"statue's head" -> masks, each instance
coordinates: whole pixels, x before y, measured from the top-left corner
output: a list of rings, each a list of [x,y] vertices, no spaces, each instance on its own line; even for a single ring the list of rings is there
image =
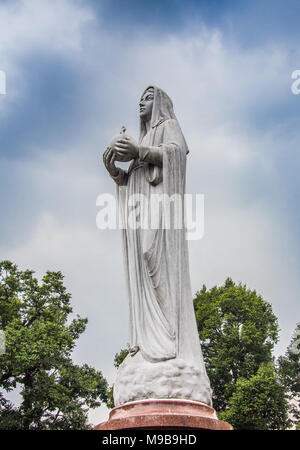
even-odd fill
[[[146,122],[150,120],[152,115],[153,104],[154,100],[154,89],[153,87],[149,87],[143,94],[142,96],[139,104],[140,108],[140,118],[144,121]]]

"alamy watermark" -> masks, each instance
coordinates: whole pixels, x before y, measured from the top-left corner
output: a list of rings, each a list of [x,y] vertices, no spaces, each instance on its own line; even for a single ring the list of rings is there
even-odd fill
[[[294,95],[298,95],[300,92],[300,70],[294,70],[291,75],[291,78],[295,80],[292,84],[291,86],[291,90]]]
[[[6,351],[6,343],[5,332],[2,330],[0,330],[0,354],[4,354]]]
[[[292,342],[289,348],[289,350],[292,354],[299,355],[300,355],[300,332],[298,327],[296,330],[294,330],[292,337]]]
[[[0,93],[1,95],[5,95],[6,93],[6,73],[4,71],[0,70]]]
[[[204,194],[185,194],[184,196],[176,193],[170,196],[166,194],[153,194],[149,196],[138,193],[133,194],[127,197],[124,191],[125,199],[119,198],[119,206],[116,198],[111,194],[101,194],[97,197],[96,204],[100,209],[96,218],[96,225],[101,230],[130,229],[134,230],[139,228],[145,230],[165,229],[167,230],[171,229],[175,230],[186,229],[186,240],[200,240],[204,234]]]

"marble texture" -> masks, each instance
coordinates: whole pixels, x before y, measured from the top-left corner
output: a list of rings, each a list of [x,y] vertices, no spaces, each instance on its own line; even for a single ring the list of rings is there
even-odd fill
[[[214,409],[202,403],[185,400],[170,399],[156,400],[151,399],[147,400],[131,402],[111,410],[108,421],[98,424],[94,430],[131,430],[135,429],[170,430],[232,430],[232,426],[218,419]],[[195,437],[192,433],[188,442],[190,445],[196,443]],[[166,443],[170,444],[169,438]],[[173,441],[176,445],[177,440]]]
[[[119,369],[114,388],[115,403],[119,405],[123,402],[148,398],[184,398],[199,401],[211,406],[211,390],[202,355],[193,306],[189,272],[188,249],[184,224],[184,201],[186,173],[186,161],[189,150],[174,112],[172,101],[164,91],[154,86],[150,86],[144,92],[140,101],[140,136],[138,142],[126,135],[115,141],[104,153],[104,164],[116,184],[121,218],[125,226],[122,232],[124,261],[129,311],[130,355]],[[182,200],[182,208],[175,208],[171,216],[167,203],[162,203],[161,208],[150,208],[151,202],[155,195],[171,199],[174,194]],[[115,160],[132,160],[128,171],[115,166]],[[143,196],[147,201],[134,206],[131,199]],[[145,223],[156,223],[156,228],[140,226]],[[182,223],[182,228],[176,227],[177,223]]]
[[[114,386],[114,397],[115,407],[132,401],[146,399],[182,399],[198,401],[206,404],[210,404],[211,396],[211,392],[208,384],[199,382],[203,375],[198,367],[189,365],[185,360],[177,358],[155,363],[154,364],[144,359],[139,351],[134,357],[128,356],[119,367],[116,380]]]

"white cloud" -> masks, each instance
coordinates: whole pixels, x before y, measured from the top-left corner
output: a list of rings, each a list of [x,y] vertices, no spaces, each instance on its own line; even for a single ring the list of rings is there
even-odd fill
[[[82,32],[95,20],[93,15],[86,5],[82,6],[72,0],[11,0],[0,5],[0,52],[1,70],[5,71],[7,82],[7,93],[5,107],[0,103],[1,113],[8,113],[26,93],[27,89],[23,64],[28,56],[40,54],[44,57],[52,55],[62,55],[66,61],[72,60],[76,54],[80,54],[83,50],[82,45]]]
[[[9,59],[13,56],[20,55],[24,56],[24,52],[33,52],[37,50],[52,51],[60,51],[64,53],[77,51],[82,49],[81,34],[83,27],[93,20],[93,14],[87,7],[83,7],[71,0],[14,0],[0,5],[0,27],[1,31],[0,52],[1,56],[6,55]]]

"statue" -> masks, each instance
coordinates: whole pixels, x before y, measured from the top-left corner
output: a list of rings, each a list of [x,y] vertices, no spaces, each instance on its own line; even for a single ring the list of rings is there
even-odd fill
[[[145,399],[184,399],[204,403],[211,406],[211,390],[202,355],[193,306],[189,272],[188,251],[184,225],[180,228],[174,226],[174,222],[184,218],[184,208],[177,208],[169,225],[170,215],[164,202],[158,207],[151,207],[151,198],[157,196],[171,197],[176,194],[183,202],[185,190],[186,162],[188,148],[180,127],[173,110],[172,101],[164,91],[154,86],[149,86],[144,92],[140,101],[140,136],[138,142],[126,134],[123,127],[120,135],[113,139],[103,156],[104,163],[110,175],[116,184],[120,211],[125,225],[123,231],[123,247],[129,309],[130,352],[119,368],[114,387],[114,400],[116,406],[133,401]],[[128,171],[116,166],[117,161],[131,161]],[[134,210],[132,201],[135,197],[146,199]],[[157,227],[142,227],[143,219],[157,223]]]

